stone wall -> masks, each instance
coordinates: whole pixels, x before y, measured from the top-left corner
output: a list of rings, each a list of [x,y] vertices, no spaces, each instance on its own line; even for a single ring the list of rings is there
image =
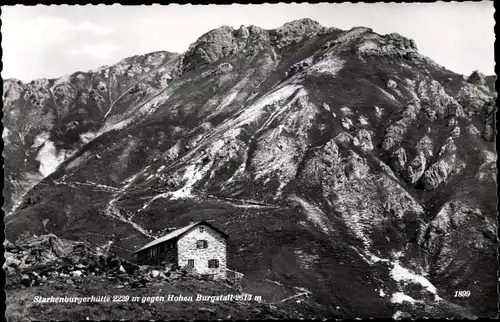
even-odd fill
[[[198,225],[180,238],[177,242],[177,247],[179,255],[178,260],[179,267],[187,266],[189,258],[194,260],[194,269],[200,274],[207,274],[212,275],[216,278],[224,278],[226,274],[226,240],[221,234],[210,227],[206,225]],[[209,268],[207,262],[212,259],[217,259],[219,262],[219,268]],[[197,240],[207,240],[207,248],[197,248]],[[203,232],[200,231],[200,227],[203,228]]]

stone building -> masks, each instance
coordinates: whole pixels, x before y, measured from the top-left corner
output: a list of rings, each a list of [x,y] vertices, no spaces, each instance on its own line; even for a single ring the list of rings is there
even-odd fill
[[[215,278],[221,278],[226,277],[226,239],[230,236],[204,220],[199,222],[194,222],[182,228],[170,232],[166,235],[151,242],[134,252],[136,256],[138,264],[145,265],[155,265],[172,264],[176,267],[192,267],[198,274],[209,275]]]

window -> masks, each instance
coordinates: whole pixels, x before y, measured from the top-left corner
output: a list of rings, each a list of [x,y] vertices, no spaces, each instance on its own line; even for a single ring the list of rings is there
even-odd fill
[[[202,233],[204,232],[204,227],[202,226],[200,227],[199,228],[199,232]]]
[[[219,261],[216,259],[212,259],[208,260],[208,267],[211,268],[218,268],[219,266]]]
[[[208,246],[208,244],[206,240],[198,240],[196,243],[196,245],[198,249],[203,248],[207,248]]]
[[[189,267],[193,268],[194,266],[194,259],[189,259],[188,262],[188,267]]]

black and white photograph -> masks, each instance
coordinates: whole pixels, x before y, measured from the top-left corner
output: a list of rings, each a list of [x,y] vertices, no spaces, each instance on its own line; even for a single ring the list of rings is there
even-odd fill
[[[96,5],[1,5],[3,187],[5,302],[5,321],[92,321],[111,320],[142,321],[346,319],[498,318],[498,256],[495,37],[494,1],[419,3],[323,3]]]

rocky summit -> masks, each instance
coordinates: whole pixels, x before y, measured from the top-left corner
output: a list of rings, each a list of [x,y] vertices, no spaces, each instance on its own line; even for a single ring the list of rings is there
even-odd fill
[[[419,53],[416,42],[398,34],[381,35],[364,26],[345,30],[324,27],[309,19],[301,19],[270,31],[255,26],[223,27],[204,33],[184,54],[158,52],[127,58],[116,64],[55,79],[40,79],[25,83],[11,78],[3,82],[5,163],[5,234],[12,244],[25,234],[54,236],[77,242],[87,240],[130,261],[133,251],[171,229],[185,226],[190,220],[206,220],[228,232],[228,266],[245,274],[247,289],[264,289],[264,281],[309,291],[308,306],[294,297],[288,317],[496,317],[497,246],[495,78],[476,72],[469,76],[456,74]],[[469,297],[457,297],[457,291],[468,291]],[[262,299],[276,295],[270,290]]]

